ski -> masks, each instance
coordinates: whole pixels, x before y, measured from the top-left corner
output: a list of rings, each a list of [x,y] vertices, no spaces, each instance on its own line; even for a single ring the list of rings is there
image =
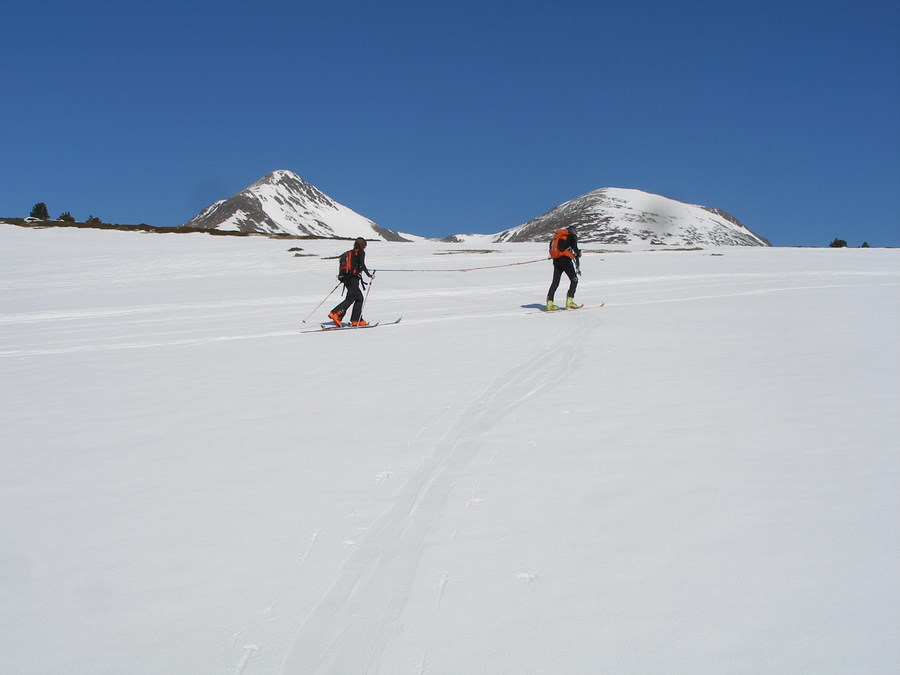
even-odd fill
[[[370,323],[363,326],[354,326],[350,324],[342,324],[340,327],[333,324],[321,324],[319,328],[299,331],[303,333],[328,332],[332,331],[357,330],[384,326],[395,325],[401,322],[402,317],[401,317],[393,321],[387,322],[380,322]]]
[[[598,305],[585,305],[583,304],[577,307],[570,307],[560,306],[554,310],[541,309],[534,312],[527,312],[530,314],[551,314],[568,311],[572,311],[584,309],[596,309],[604,307],[606,303],[602,303]]]

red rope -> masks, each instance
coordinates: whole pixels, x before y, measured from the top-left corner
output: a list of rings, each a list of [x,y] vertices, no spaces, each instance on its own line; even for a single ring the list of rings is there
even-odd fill
[[[377,272],[467,272],[479,270],[490,269],[529,264],[540,262],[550,259],[549,257],[542,259],[499,265],[460,269],[390,269],[378,268]]]
[[[549,259],[549,257],[540,259],[529,261],[513,263],[502,265],[500,265],[481,267],[472,268],[457,270],[463,272],[467,272],[479,270],[488,269],[498,268],[519,265],[530,264],[544,261]]]

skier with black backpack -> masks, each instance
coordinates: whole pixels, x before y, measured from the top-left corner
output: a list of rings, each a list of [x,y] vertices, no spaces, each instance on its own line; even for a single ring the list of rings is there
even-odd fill
[[[556,230],[550,244],[550,257],[553,263],[553,277],[547,296],[546,311],[555,311],[560,309],[554,302],[555,293],[564,273],[569,279],[569,287],[567,293],[565,309],[577,309],[584,306],[575,302],[574,297],[580,273],[580,262],[581,252],[578,247],[576,229],[573,225],[565,229]]]
[[[365,250],[367,242],[364,238],[356,238],[354,248],[342,254],[339,259],[339,271],[338,278],[345,286],[346,298],[327,315],[338,327],[342,326],[342,319],[347,309],[352,305],[351,326],[365,326],[369,323],[362,319],[362,311],[364,296],[360,286],[365,287],[366,283],[362,279],[362,273],[366,274],[370,279],[374,277],[374,273],[370,272],[365,263]]]

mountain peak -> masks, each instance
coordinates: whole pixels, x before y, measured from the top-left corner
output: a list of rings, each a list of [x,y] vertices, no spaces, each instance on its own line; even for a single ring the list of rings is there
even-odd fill
[[[405,241],[398,233],[380,227],[373,222],[332,199],[296,174],[287,170],[276,170],[264,176],[232,197],[215,203],[187,222],[183,227],[265,234],[281,234],[304,236],[377,239],[395,241]]]
[[[263,186],[280,186],[290,190],[294,190],[306,188],[310,188],[319,191],[297,174],[288,170],[276,170],[266,174],[246,189],[251,189]]]
[[[302,178],[295,173],[288,170],[280,169],[271,172],[262,178],[257,182],[276,182],[289,179],[300,180],[301,182],[305,182]]]
[[[524,224],[499,233],[495,238],[495,242],[544,241],[557,229],[573,226],[579,227],[579,239],[584,242],[618,245],[642,244],[682,246],[734,245],[767,246],[768,242],[753,233],[727,212],[709,207],[684,203],[673,199],[635,189],[608,187],[598,189],[559,205],[550,211]]]

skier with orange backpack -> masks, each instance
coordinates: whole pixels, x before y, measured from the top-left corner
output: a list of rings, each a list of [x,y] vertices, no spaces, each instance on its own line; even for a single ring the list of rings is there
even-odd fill
[[[577,234],[575,226],[569,226],[569,228],[556,230],[550,244],[550,257],[553,262],[553,276],[551,285],[548,291],[546,308],[547,312],[561,309],[554,302],[554,297],[564,272],[569,279],[569,286],[567,294],[565,309],[577,309],[584,306],[576,303],[574,297],[580,273],[580,261],[581,253],[577,243]]]
[[[345,285],[346,298],[327,315],[338,327],[342,326],[342,319],[347,309],[353,304],[350,326],[365,326],[369,323],[362,319],[362,310],[364,299],[360,284],[365,287],[365,282],[361,279],[364,272],[371,279],[375,274],[369,271],[365,263],[365,250],[367,242],[364,238],[356,238],[354,248],[342,254],[339,259],[339,272],[338,279]]]

